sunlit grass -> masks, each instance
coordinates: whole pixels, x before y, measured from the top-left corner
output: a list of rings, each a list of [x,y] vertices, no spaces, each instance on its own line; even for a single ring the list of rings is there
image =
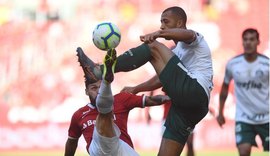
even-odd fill
[[[0,152],[0,156],[64,156],[64,152],[62,151],[32,151],[34,152],[28,151],[18,151],[16,152]],[[196,156],[238,156],[238,155],[237,151],[196,151]],[[138,151],[138,152],[140,155],[141,156],[156,156],[157,151]],[[267,152],[254,151],[256,152],[252,152],[251,156],[269,156],[269,153]],[[75,156],[86,156],[89,155],[85,152],[76,152]],[[185,152],[183,152],[181,156],[185,156]]]

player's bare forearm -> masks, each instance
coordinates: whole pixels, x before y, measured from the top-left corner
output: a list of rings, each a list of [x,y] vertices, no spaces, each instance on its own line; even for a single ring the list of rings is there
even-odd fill
[[[152,91],[161,87],[162,85],[158,77],[159,76],[155,76],[150,79],[138,85],[134,88],[135,92],[138,92],[136,93],[141,92],[148,91]]]
[[[146,97],[146,102],[145,106],[155,106],[160,105],[167,102],[171,100],[169,97],[170,96],[162,95],[154,95],[156,96],[152,96]]]
[[[65,146],[65,152],[64,156],[74,156],[77,148],[78,142],[78,140],[76,139],[68,139]]]
[[[226,99],[227,99],[229,86],[228,84],[223,83],[220,94],[219,101],[219,114],[222,114],[223,116],[223,111]]]
[[[140,36],[140,40],[143,42],[149,44],[147,43],[151,43],[156,40],[156,38],[160,37],[159,34],[160,36],[160,31],[157,31],[149,34],[147,34]]]
[[[128,92],[134,94],[136,94],[140,92],[148,91],[152,91],[161,87],[162,85],[159,80],[158,76],[155,76],[150,79],[142,83],[137,85],[137,86],[132,87],[128,86],[126,86],[120,91],[123,92]]]
[[[164,38],[168,40],[181,41],[186,43],[190,43],[196,39],[196,35],[194,31],[186,29],[176,28],[171,28],[173,29],[159,30],[157,31],[152,33],[140,36],[140,40],[143,42],[147,43],[151,43],[157,38]]]
[[[160,32],[159,36],[160,38],[164,38],[170,40],[175,40],[184,42],[188,43],[194,41],[196,38],[195,32],[191,30],[178,28],[175,28],[171,29],[162,30],[158,31]]]

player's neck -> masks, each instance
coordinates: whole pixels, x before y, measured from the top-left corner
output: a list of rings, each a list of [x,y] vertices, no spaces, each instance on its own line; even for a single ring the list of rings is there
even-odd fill
[[[257,53],[247,54],[244,55],[247,62],[254,62],[257,58],[258,53],[256,52]]]

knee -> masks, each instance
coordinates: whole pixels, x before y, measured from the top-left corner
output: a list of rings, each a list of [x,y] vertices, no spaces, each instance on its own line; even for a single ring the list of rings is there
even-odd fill
[[[170,57],[168,58],[164,58],[167,59],[168,59],[173,56],[174,55],[172,51],[172,50],[162,43],[158,42],[159,41],[155,41],[153,42],[149,44],[148,43],[149,48],[151,51],[152,55],[158,55],[156,56],[160,55],[162,58],[166,57]]]
[[[246,150],[239,150],[239,155],[242,156],[250,156],[250,151]]]
[[[164,51],[164,49],[166,46],[159,42],[157,41],[155,41],[149,44],[148,45],[151,52],[152,57],[157,59],[161,59],[162,57],[162,51]]]
[[[163,44],[157,41],[155,41],[153,42],[148,44],[149,47],[151,51],[154,51],[159,49],[162,44],[163,46]]]
[[[106,114],[112,111],[113,109],[113,103],[114,99],[113,96],[104,96],[99,94],[99,95],[96,101],[97,111],[98,109],[99,113]]]

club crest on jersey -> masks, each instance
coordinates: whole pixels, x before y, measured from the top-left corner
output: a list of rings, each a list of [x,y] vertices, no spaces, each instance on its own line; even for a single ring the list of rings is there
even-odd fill
[[[264,74],[262,70],[258,69],[255,74],[256,74],[256,77],[262,77]]]

